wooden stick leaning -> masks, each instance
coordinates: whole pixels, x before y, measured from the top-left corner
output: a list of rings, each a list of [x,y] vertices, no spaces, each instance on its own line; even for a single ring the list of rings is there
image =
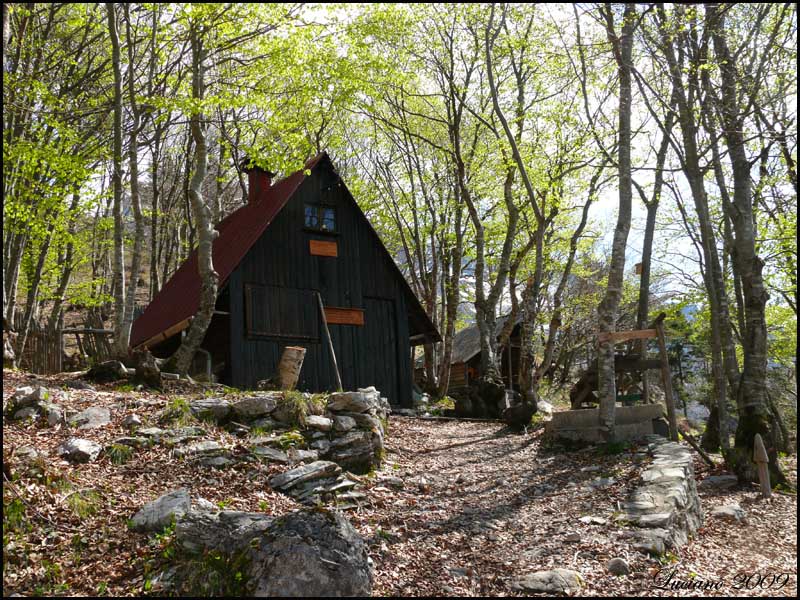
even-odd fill
[[[325,332],[332,358],[336,377],[338,391],[342,391],[343,389],[341,378],[339,372],[338,366],[330,332],[329,330],[326,316],[320,293],[316,292],[320,311]]]

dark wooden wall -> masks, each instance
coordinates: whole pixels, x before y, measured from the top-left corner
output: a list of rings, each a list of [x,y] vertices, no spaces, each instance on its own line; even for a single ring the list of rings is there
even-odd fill
[[[231,385],[252,389],[258,381],[274,374],[283,348],[287,345],[305,346],[307,350],[297,389],[308,391],[334,390],[336,386],[332,361],[321,323],[317,340],[251,336],[247,335],[244,292],[246,284],[268,285],[320,292],[325,306],[365,309],[363,326],[333,324],[329,326],[344,388],[348,390],[373,385],[395,405],[411,405],[411,375],[408,317],[406,292],[389,257],[379,245],[379,241],[345,188],[328,164],[322,163],[313,170],[231,275],[228,284],[230,303]],[[321,201],[336,208],[336,234],[329,234],[304,230],[304,205]],[[312,256],[308,241],[312,240],[337,241],[338,257]]]

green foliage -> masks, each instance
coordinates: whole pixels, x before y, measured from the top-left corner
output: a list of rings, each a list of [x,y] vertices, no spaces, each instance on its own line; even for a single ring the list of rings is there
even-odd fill
[[[170,401],[164,411],[160,416],[158,420],[159,424],[186,425],[194,421],[189,402],[186,398],[179,396],[175,396]]]
[[[77,490],[69,493],[66,498],[66,502],[71,511],[81,520],[96,514],[100,504],[101,498],[100,494],[95,490]]]
[[[3,528],[4,532],[13,531],[26,531],[30,529],[30,525],[25,518],[25,504],[18,498],[7,498],[4,493],[3,504]]]
[[[121,465],[126,463],[134,455],[134,449],[129,446],[121,444],[113,444],[108,448],[107,453],[112,463],[116,465]]]
[[[304,436],[299,431],[293,430],[284,433],[279,436],[277,440],[277,443],[281,449],[285,450],[292,447],[304,446],[306,442]]]

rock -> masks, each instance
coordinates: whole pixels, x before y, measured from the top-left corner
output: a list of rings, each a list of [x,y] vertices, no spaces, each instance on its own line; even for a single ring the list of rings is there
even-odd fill
[[[573,594],[580,590],[582,583],[582,578],[578,572],[571,570],[557,568],[550,571],[540,571],[520,577],[512,582],[512,588],[519,591],[536,592],[556,593],[561,594]]]
[[[82,380],[68,380],[63,383],[67,387],[73,389],[92,391],[96,391],[96,389],[90,384]]]
[[[366,544],[351,524],[340,513],[314,510],[303,510],[275,520],[252,547],[249,553],[250,563],[251,593],[255,596],[274,596],[278,595],[297,597],[342,596],[370,596],[372,589],[372,575],[369,563]]]
[[[18,420],[37,419],[39,412],[37,407],[29,406],[18,410],[14,412],[13,416],[13,420]]]
[[[538,413],[549,416],[553,414],[554,408],[552,404],[544,400],[540,399],[537,404]]]
[[[342,411],[361,413],[366,412],[372,408],[377,408],[378,404],[373,393],[365,392],[340,392],[329,395],[327,406],[328,410],[333,412]]]
[[[305,423],[308,428],[316,429],[316,430],[324,432],[328,432],[332,429],[333,424],[332,420],[328,418],[316,415],[310,415],[305,418]]]
[[[624,559],[616,557],[608,561],[606,568],[608,571],[610,573],[618,576],[627,575],[631,572],[629,564]]]
[[[212,468],[222,469],[234,464],[234,461],[224,456],[209,456],[200,458],[197,462],[202,466]]]
[[[46,419],[49,426],[53,427],[64,422],[64,417],[63,410],[57,404],[51,403],[43,403],[40,407],[40,411]]]
[[[115,439],[113,443],[116,445],[123,445],[128,446],[134,448],[140,448],[146,446],[150,443],[148,439],[144,437],[126,437],[128,436]]]
[[[404,486],[404,482],[401,478],[397,477],[387,477],[381,481],[392,487],[396,489],[402,489]]]
[[[230,402],[221,398],[202,398],[193,400],[189,404],[191,413],[198,419],[210,419],[219,423],[225,421],[230,416],[232,409]]]
[[[289,448],[287,452],[288,459],[293,463],[303,462],[304,463],[317,461],[319,458],[319,452],[315,450],[306,450],[293,448]]]
[[[261,446],[257,446],[252,449],[253,453],[260,458],[273,462],[287,464],[291,461],[286,453],[278,449],[270,447]]]
[[[139,427],[143,424],[141,419],[138,415],[134,414],[129,414],[124,418],[122,422],[122,426],[130,430],[135,429]]]
[[[731,504],[714,508],[712,512],[713,517],[730,522],[737,522],[746,521],[746,512],[737,504]]]
[[[274,411],[278,404],[278,400],[281,396],[279,392],[276,394],[264,394],[256,396],[248,397],[239,400],[232,405],[233,412],[237,417],[248,421],[254,419],[265,416]]]
[[[383,425],[377,417],[367,413],[353,413],[341,414],[341,413],[334,418],[340,418],[349,417],[355,421],[355,426],[370,431],[377,431],[383,434]]]
[[[181,489],[172,491],[145,505],[131,520],[130,528],[135,531],[142,532],[159,532],[172,523],[173,519],[178,517],[189,511],[191,507],[189,492],[185,489]]]
[[[309,444],[310,449],[317,450],[320,455],[326,455],[329,451],[331,447],[331,442],[327,439],[318,439]]]
[[[210,512],[215,512],[219,509],[215,504],[204,498],[200,497],[192,500],[191,503],[191,511]]]
[[[698,484],[698,489],[728,489],[738,485],[738,478],[734,475],[715,475],[707,477]]]
[[[182,448],[178,448],[174,450],[174,455],[179,458],[185,457],[216,456],[220,454],[224,451],[224,447],[214,440],[206,440],[194,443]]]
[[[587,524],[592,524],[603,525],[607,524],[607,519],[601,517],[593,516],[584,516],[579,519],[582,523]]]
[[[92,441],[80,438],[71,438],[59,446],[57,451],[59,456],[71,462],[81,463],[93,461],[98,457],[102,449],[100,445]]]
[[[127,378],[128,372],[124,364],[116,360],[110,360],[98,364],[91,367],[86,374],[85,377],[93,381],[102,383],[107,382],[111,382]]]
[[[161,372],[152,354],[146,348],[142,351],[134,351],[133,355],[136,366],[133,381],[138,384],[142,384],[153,389],[161,390],[162,386],[162,379]]]
[[[563,538],[565,542],[573,543],[577,543],[581,542],[581,535],[578,533],[574,532],[566,534]]]
[[[272,431],[276,429],[280,429],[282,426],[279,422],[269,417],[265,417],[252,421],[250,424],[251,429],[261,429],[267,431]]]
[[[259,513],[250,513],[238,511],[219,511],[217,507],[205,499],[202,505],[177,517],[175,531],[175,543],[178,548],[188,554],[199,554],[212,551],[230,554],[237,552],[248,546],[250,541],[265,530],[275,520],[272,516]]]
[[[81,429],[94,429],[102,427],[110,423],[111,417],[109,409],[105,407],[90,407],[72,417],[69,421],[71,426]]]
[[[341,471],[341,467],[333,462],[320,460],[312,463],[295,468],[278,475],[274,476],[269,479],[269,485],[274,489],[284,492],[304,483],[317,479],[338,475]]]
[[[328,460],[333,461],[345,468],[354,472],[364,472],[377,465],[379,461],[373,441],[373,432],[359,430],[353,430],[341,437],[332,440],[330,449],[327,455]]]
[[[333,415],[333,427],[336,432],[340,433],[344,433],[349,431],[356,427],[356,421],[351,417],[347,416]]]
[[[142,428],[137,430],[137,433],[141,436],[152,438],[157,441],[168,432],[164,430],[156,427],[150,427],[148,428]]]
[[[14,456],[23,462],[32,462],[39,458],[44,456],[34,448],[30,446],[23,446],[14,450]]]
[[[502,411],[502,419],[509,427],[515,430],[521,430],[529,425],[533,416],[536,412],[536,407],[531,403],[523,403],[511,406]]]
[[[605,478],[599,477],[586,484],[591,488],[596,489],[601,489],[609,487],[617,481],[612,477]]]

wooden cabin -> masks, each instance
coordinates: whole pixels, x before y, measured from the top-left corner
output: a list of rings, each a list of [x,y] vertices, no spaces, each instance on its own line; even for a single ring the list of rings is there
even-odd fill
[[[455,395],[466,392],[471,382],[479,377],[480,359],[480,335],[477,325],[472,325],[456,333],[453,343],[450,378],[448,390],[448,394]],[[521,319],[518,317],[509,339],[510,344],[498,347],[498,351],[501,355],[501,374],[507,389],[513,389],[518,391],[518,380],[520,351]],[[421,359],[416,364],[415,376],[417,383],[421,382],[424,375],[424,366]],[[500,334],[508,317],[504,316],[498,318],[496,322],[496,336]]]
[[[240,388],[255,388],[257,382],[273,376],[285,346],[304,346],[307,350],[297,387],[304,391],[335,391],[336,376],[319,304],[320,297],[345,391],[373,385],[395,405],[410,406],[412,399],[412,346],[442,339],[378,236],[337,173],[328,155],[324,152],[306,163],[304,168],[273,184],[271,172],[256,168],[249,169],[249,202],[216,225],[219,235],[213,246],[214,267],[220,277],[216,310],[196,360],[208,357],[216,380]],[[195,250],[155,297],[133,325],[131,346],[148,348],[157,356],[170,356],[199,306],[200,284]]]

